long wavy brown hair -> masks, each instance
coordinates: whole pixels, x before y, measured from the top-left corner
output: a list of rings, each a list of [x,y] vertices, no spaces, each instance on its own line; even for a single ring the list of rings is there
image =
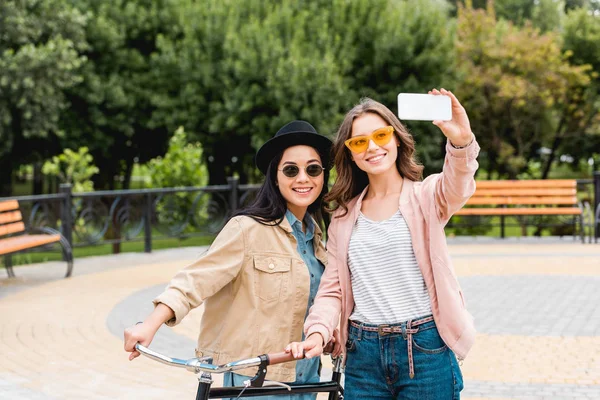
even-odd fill
[[[338,131],[332,149],[332,156],[337,174],[337,178],[332,188],[323,200],[329,203],[327,211],[332,212],[342,207],[345,212],[339,217],[346,215],[348,211],[347,205],[350,200],[362,192],[369,182],[367,173],[363,171],[352,161],[350,151],[343,142],[351,137],[353,120],[365,114],[371,113],[379,116],[394,128],[394,134],[399,141],[398,154],[396,165],[401,177],[414,181],[418,181],[422,179],[423,166],[417,161],[415,153],[415,144],[412,136],[392,111],[382,104],[369,98],[362,98],[359,103],[347,113]]]

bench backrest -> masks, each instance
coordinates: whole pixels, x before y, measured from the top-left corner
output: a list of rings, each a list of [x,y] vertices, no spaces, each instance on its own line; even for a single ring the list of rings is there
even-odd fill
[[[564,205],[572,206],[578,204],[577,195],[577,181],[572,179],[570,180],[509,180],[487,181],[477,181],[476,191],[466,204],[471,205]]]
[[[17,200],[7,200],[5,201],[0,201],[0,237],[10,234],[19,232],[23,232],[25,230],[25,226],[22,220],[22,216],[19,210],[19,205]]]

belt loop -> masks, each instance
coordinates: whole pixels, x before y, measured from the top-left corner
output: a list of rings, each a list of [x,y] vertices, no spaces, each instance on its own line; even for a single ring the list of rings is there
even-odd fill
[[[363,327],[363,323],[362,321],[359,325],[358,330],[357,340],[360,341],[362,337]]]
[[[413,319],[409,320],[408,320],[406,328],[407,332],[407,346],[408,350],[409,368],[409,375],[410,379],[413,379],[415,375],[414,370],[414,365],[412,347],[412,334],[416,332],[415,331],[412,326]],[[417,330],[418,332],[418,327]]]
[[[407,323],[403,322],[401,324],[401,330],[403,339],[405,340],[407,339],[406,324]]]

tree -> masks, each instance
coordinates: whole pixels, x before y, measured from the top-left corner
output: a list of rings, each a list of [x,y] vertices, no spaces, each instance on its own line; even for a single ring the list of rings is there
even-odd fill
[[[566,8],[564,0],[539,0],[539,1],[533,11],[531,18],[532,24],[543,32],[552,31],[561,31],[562,26],[565,15],[565,8]]]
[[[565,20],[563,36],[563,49],[572,54],[571,61],[577,65],[591,65],[591,84],[572,88],[569,94],[571,100],[563,110],[563,128],[557,132],[553,144],[553,152],[547,160],[545,172],[549,170],[559,148],[574,157],[576,161],[574,165],[578,164],[577,160],[586,160],[592,157],[597,157],[600,153],[600,77],[599,73],[600,69],[600,15],[595,15],[586,8],[580,8],[569,13]]]
[[[394,1],[382,0],[346,2],[342,1],[310,2],[316,8],[311,12],[325,16],[325,21],[319,20],[314,29],[324,26],[328,27],[330,36],[336,38],[332,48],[347,87],[344,102],[344,111],[359,102],[360,97],[367,96],[383,103],[393,110],[397,110],[397,96],[399,92],[425,92],[431,88],[445,85],[449,88],[453,86],[455,66],[453,54],[454,48],[455,22],[449,16],[450,8],[446,1],[432,0]],[[442,152],[445,143],[437,128],[428,123],[404,121],[417,140],[419,156],[425,161],[425,174],[440,170],[443,161]],[[330,10],[326,14],[321,10]]]
[[[42,169],[44,174],[58,177],[61,183],[67,183],[73,185],[72,192],[88,192],[93,190],[93,183],[90,178],[100,171],[93,163],[93,158],[89,153],[87,147],[82,147],[76,152],[70,149],[66,149],[63,153],[57,156],[53,156],[51,160],[45,162]]]
[[[65,134],[58,122],[61,114],[70,104],[63,91],[81,82],[80,69],[87,59],[79,53],[86,48],[84,29],[87,17],[61,0],[3,0],[0,5],[0,197],[12,194],[12,173],[19,165],[43,160],[60,149],[58,141]]]
[[[559,30],[561,22],[567,12],[575,9],[584,8],[591,10],[600,10],[600,0],[493,0],[493,6],[498,18],[507,20],[521,26],[530,20],[537,27],[543,31],[554,30]],[[449,0],[456,8],[460,4],[470,3],[474,9],[485,9],[490,0]]]
[[[562,111],[569,105],[571,88],[589,86],[589,65],[573,66],[568,63],[568,54],[562,52],[559,37],[553,32],[542,34],[529,24],[519,28],[508,21],[497,21],[492,6],[487,11],[474,9],[468,6],[459,8],[457,54],[461,72],[461,82],[457,91],[469,112],[472,126],[475,132],[483,132],[478,137],[486,156],[482,161],[489,174],[496,173],[502,176],[513,178],[525,171],[528,161],[539,156],[538,149],[543,146],[549,146],[554,132],[563,129],[561,123]]]
[[[452,44],[453,25],[447,19],[448,7],[442,0],[393,1],[388,0],[360,1],[241,2],[212,0],[201,3],[191,1],[182,8],[183,37],[179,39],[161,39],[157,56],[157,70],[169,77],[170,88],[164,90],[161,115],[171,126],[184,125],[204,146],[211,184],[223,184],[228,175],[239,174],[241,182],[256,180],[253,156],[257,148],[284,124],[293,119],[307,119],[322,133],[330,135],[335,131],[345,111],[357,102],[361,96],[371,96],[395,109],[396,95],[401,91],[424,91],[443,82],[453,71]],[[431,142],[431,148],[439,153],[440,144]]]
[[[536,4],[536,0],[493,0],[493,7],[496,13],[497,17],[503,19],[511,21],[516,24],[522,24],[527,20],[531,20]],[[471,7],[474,9],[486,9],[491,1],[487,0],[449,0],[458,10],[458,7],[467,5],[467,7]]]
[[[187,135],[181,126],[169,140],[169,147],[164,157],[158,157],[151,160],[146,165],[148,173],[150,177],[150,187],[159,188],[197,186],[205,186],[208,182],[208,174],[206,166],[202,161],[203,149],[201,143],[188,143]]]
[[[124,175],[124,189],[129,187],[131,172],[135,161],[144,162],[165,152],[170,132],[164,121],[156,120],[155,116],[157,91],[163,90],[151,57],[156,51],[156,41],[159,36],[177,35],[179,28],[177,21],[177,2],[168,0],[121,0],[106,2],[91,0],[74,0],[74,4],[90,15],[86,33],[89,45],[84,54],[89,60],[82,70],[83,79],[78,85],[67,89],[67,96],[73,106],[62,114],[61,125],[69,134],[62,143],[64,147],[88,145],[101,172],[95,176],[96,187],[114,189],[115,185],[114,176]]]
[[[592,11],[596,11],[600,10],[600,0],[565,0],[565,12],[581,8],[585,8]]]
[[[208,172],[205,164],[202,160],[203,149],[201,143],[189,143],[186,133],[181,126],[169,140],[169,147],[164,157],[158,157],[149,161],[145,166],[150,177],[150,186],[156,188],[204,186],[208,183]],[[194,214],[196,229],[213,217],[207,210],[207,206],[210,202],[210,194],[199,192],[187,192],[183,191],[159,197],[155,202],[155,211],[158,224],[167,229],[175,229],[170,233],[175,233],[184,226],[181,222],[190,220],[190,214]],[[198,223],[200,219],[203,223]]]
[[[335,128],[345,91],[338,64],[332,52],[334,38],[330,37],[326,25],[314,30],[318,21],[324,21],[323,15],[310,13],[310,5],[306,9],[293,2],[245,2],[212,0],[199,3],[191,1],[182,5],[183,38],[179,39],[162,38],[159,44],[160,52],[156,58],[158,69],[172,86],[164,91],[162,116],[172,126],[181,124],[203,145],[210,176],[210,184],[224,184],[227,176],[238,174],[242,182],[252,181],[255,171],[253,158],[256,148],[273,135],[279,127],[294,119],[304,119],[312,122],[321,133],[330,134]]]

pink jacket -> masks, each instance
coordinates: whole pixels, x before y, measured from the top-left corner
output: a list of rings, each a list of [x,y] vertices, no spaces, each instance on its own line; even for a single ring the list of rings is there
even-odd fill
[[[474,142],[464,149],[456,149],[447,143],[443,172],[429,176],[420,183],[404,179],[399,202],[399,208],[410,230],[414,252],[428,290],[433,316],[442,339],[455,353],[459,359],[464,359],[475,341],[475,330],[472,317],[466,309],[463,295],[456,277],[447,246],[444,227],[452,215],[461,208],[475,191],[474,174],[478,167],[476,158],[481,148]],[[304,326],[306,336],[319,331],[327,344],[333,332],[340,322],[341,343],[345,344],[348,332],[348,320],[354,308],[351,280],[347,261],[348,247],[353,227],[357,219],[363,198],[367,189],[348,204],[348,213],[339,219],[343,209],[336,210],[329,227],[327,244],[328,262],[314,303]]]

